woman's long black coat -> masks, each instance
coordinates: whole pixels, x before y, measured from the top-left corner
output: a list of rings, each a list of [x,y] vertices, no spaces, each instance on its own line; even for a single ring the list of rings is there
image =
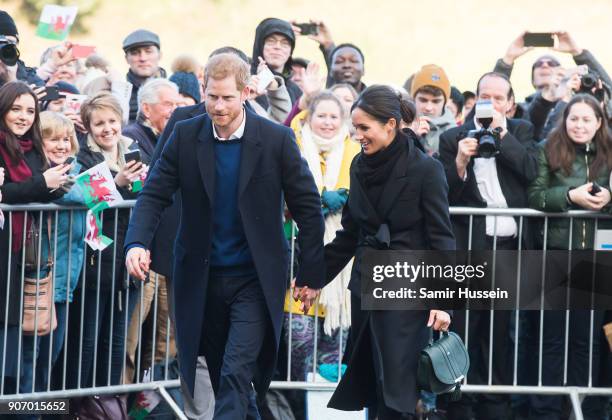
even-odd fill
[[[25,161],[32,173],[32,177],[22,182],[16,182],[12,180],[7,168],[7,164],[0,154],[0,167],[5,168],[5,182],[0,188],[2,195],[2,204],[46,203],[63,196],[63,190],[58,190],[52,193],[47,187],[43,174],[44,158],[34,149],[25,154]],[[6,305],[8,301],[8,325],[18,325],[22,282],[21,281],[21,271],[17,269],[21,261],[21,252],[12,252],[9,265],[10,219],[9,213],[4,211],[5,219],[4,228],[0,230],[0,309],[0,321],[4,326]],[[38,212],[28,213],[28,217],[37,216]],[[10,284],[7,298],[7,282],[10,278]]]
[[[451,227],[447,197],[448,187],[442,165],[416,148],[413,142],[402,134],[396,140],[404,140],[407,148],[406,158],[398,161],[384,187],[380,203],[370,203],[365,190],[357,175],[359,154],[352,162],[350,173],[350,195],[342,217],[342,230],[338,232],[334,241],[326,246],[325,253],[328,279],[333,279],[354,254],[355,258],[349,287],[353,297],[353,306],[361,300],[360,269],[362,255],[367,248],[363,243],[365,236],[377,234],[381,220],[388,224],[390,233],[390,250],[455,250],[455,242]],[[429,340],[429,330],[426,326],[429,311],[362,311],[353,307],[351,338],[351,354],[347,370],[330,401],[329,407],[345,410],[358,410],[376,403],[376,383],[380,381],[386,406],[401,412],[414,412],[418,395],[416,384],[416,373],[418,356]]]

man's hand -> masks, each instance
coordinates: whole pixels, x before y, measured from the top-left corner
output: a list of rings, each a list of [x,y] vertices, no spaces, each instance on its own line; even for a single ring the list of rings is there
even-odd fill
[[[429,126],[430,117],[426,116],[420,116],[414,121],[416,122],[415,127],[415,133],[419,136],[426,136],[430,131],[430,124]]]
[[[559,88],[562,84],[564,77],[565,79],[566,70],[560,66],[552,69],[553,74],[550,79],[550,83],[546,85],[542,86],[541,93],[543,98],[551,102],[555,102],[561,98],[558,96]]]
[[[513,65],[515,60],[529,51],[534,47],[525,47],[524,42],[524,35],[527,33],[524,30],[509,46],[502,60],[508,65]]]
[[[300,309],[304,314],[307,314],[314,303],[320,292],[320,290],[314,289],[309,288],[310,287],[306,286],[302,287],[295,287],[293,291],[293,297],[295,301],[302,301]]]
[[[322,45],[325,49],[329,49],[333,44],[333,39],[331,33],[329,29],[323,21],[313,20],[311,18],[310,23],[316,24],[318,28],[318,34],[314,35],[307,35],[308,38],[313,40]],[[296,35],[301,35],[301,29],[296,26],[297,21],[291,21],[292,28]]]
[[[500,138],[502,138],[506,135],[507,131],[506,126],[506,116],[494,109],[493,112],[493,119],[491,123],[490,128],[493,129],[499,128],[500,130]]]
[[[446,312],[439,310],[430,310],[429,318],[427,323],[427,327],[433,327],[433,330],[438,331],[447,331],[451,321],[450,319],[450,315]]]
[[[478,139],[468,137],[463,139],[458,142],[458,150],[456,158],[456,165],[458,174],[460,178],[464,179],[466,169],[472,157],[477,155],[478,147]]]
[[[53,49],[50,59],[53,65],[56,69],[61,66],[69,63],[76,60],[72,54],[72,44],[66,41],[57,47]]]
[[[144,281],[149,270],[150,260],[150,251],[146,250],[141,247],[134,247],[130,248],[126,256],[126,267],[130,276],[136,277],[142,281]]]
[[[581,54],[583,51],[567,31],[559,31],[553,33],[556,35],[557,41],[556,46],[552,49],[559,52],[568,53],[574,56]]]

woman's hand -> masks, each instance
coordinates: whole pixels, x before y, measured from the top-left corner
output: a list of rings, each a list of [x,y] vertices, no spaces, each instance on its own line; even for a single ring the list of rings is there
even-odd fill
[[[49,169],[44,172],[43,176],[45,180],[47,188],[52,190],[56,190],[60,188],[66,181],[68,177],[66,174],[70,169],[71,165],[64,164]]]
[[[571,202],[576,205],[585,209],[590,210],[599,211],[610,202],[611,198],[610,190],[602,187],[600,192],[594,195],[589,194],[594,184],[590,183],[587,183],[576,188],[569,190],[568,195]]]
[[[5,175],[4,168],[0,167],[0,185],[1,187],[4,183],[5,179]]]
[[[433,330],[438,331],[447,331],[451,321],[450,319],[450,315],[446,312],[439,310],[430,310],[430,313],[427,325],[427,327],[433,327]]]
[[[116,185],[120,187],[126,187],[139,178],[142,173],[146,172],[147,166],[140,162],[134,161],[130,161],[124,166],[122,170],[118,172],[114,179]]]

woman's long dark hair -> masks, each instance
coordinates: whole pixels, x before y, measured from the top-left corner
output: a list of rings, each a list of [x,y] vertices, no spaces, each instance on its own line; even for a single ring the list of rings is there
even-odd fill
[[[576,157],[575,144],[568,135],[567,130],[566,121],[573,105],[579,103],[583,103],[589,106],[594,112],[597,119],[601,124],[592,141],[596,147],[596,156],[589,168],[589,181],[595,180],[604,168],[612,169],[612,139],[604,113],[596,99],[590,95],[586,94],[578,94],[572,98],[565,108],[562,118],[556,127],[548,137],[545,148],[548,161],[550,167],[553,172],[561,170],[568,176],[571,175],[572,165]]]
[[[20,81],[8,82],[0,88],[0,132],[4,135],[6,148],[9,155],[15,165],[24,157],[19,142],[19,138],[7,126],[5,120],[6,115],[10,110],[17,98],[23,95],[29,95],[34,99],[35,109],[35,116],[33,124],[30,128],[23,136],[24,139],[32,140],[34,149],[38,151],[44,165],[46,167],[42,145],[42,137],[40,129],[39,114],[39,104],[36,96],[29,86],[25,83]]]
[[[351,111],[357,108],[359,108],[384,125],[391,119],[395,119],[397,124],[397,130],[400,130],[402,121],[409,126],[415,118],[416,114],[415,105],[400,93],[396,92],[393,88],[383,85],[372,85],[363,91],[351,107]]]

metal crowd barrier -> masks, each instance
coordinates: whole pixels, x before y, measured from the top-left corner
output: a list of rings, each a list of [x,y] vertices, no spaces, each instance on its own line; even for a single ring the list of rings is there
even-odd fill
[[[154,287],[150,309],[151,327],[143,325],[145,315],[144,284],[139,288],[129,287],[120,293],[116,290],[114,269],[117,262],[113,256],[110,264],[112,277],[109,303],[100,301],[104,292],[100,288],[101,254],[97,252],[97,275],[95,279],[87,278],[85,267],[90,261],[83,261],[77,294],[81,297],[73,302],[56,302],[56,307],[63,304],[66,315],[66,330],[61,344],[62,352],[54,364],[49,351],[43,361],[38,359],[40,341],[47,337],[27,336],[20,332],[23,314],[23,300],[24,254],[14,254],[9,245],[8,254],[0,257],[8,262],[7,266],[0,265],[5,272],[0,274],[0,284],[5,295],[4,318],[0,323],[0,371],[4,379],[0,385],[0,402],[19,400],[27,401],[56,398],[66,398],[156,390],[179,418],[186,418],[167,391],[180,385],[180,380],[169,377],[169,369],[163,369],[163,377],[145,381],[139,372],[154,365],[168,366],[172,358],[170,353],[172,328],[170,317],[158,321],[160,291],[158,276],[153,277]],[[513,354],[514,364],[512,385],[495,385],[492,378],[493,340],[493,325],[491,321],[489,348],[488,380],[486,384],[473,384],[469,382],[469,372],[461,389],[467,393],[484,393],[566,395],[570,398],[576,419],[582,419],[581,398],[589,395],[612,396],[612,388],[593,388],[592,362],[589,366],[589,378],[587,386],[543,386],[542,381],[542,347],[543,327],[539,333],[538,386],[520,385],[518,377],[518,345],[521,325],[516,323]],[[311,344],[313,350],[301,348],[300,353],[295,354],[295,333],[291,327],[295,316],[290,310],[286,315],[289,328],[284,337],[287,357],[279,362],[287,373],[271,383],[271,389],[334,390],[338,382],[318,379],[319,339],[323,333],[316,306]],[[567,213],[545,213],[530,209],[490,209],[456,207],[449,209],[452,216],[469,216],[470,246],[474,216],[518,216],[518,242],[520,246],[527,218],[543,219],[545,230],[543,241],[546,249],[548,220],[554,218],[570,218],[570,229],[575,218],[595,219],[595,229],[599,220],[610,216],[588,211],[571,211]],[[58,248],[58,219],[68,214],[69,231],[73,228],[77,217],[82,217],[83,207],[48,204],[0,205],[5,217],[4,234],[12,231],[11,212],[25,212],[25,219],[32,218],[43,220],[50,214],[54,230],[51,240],[53,250]],[[133,383],[127,383],[125,378],[126,364],[125,350],[128,344],[128,330],[131,322],[136,322],[137,344],[134,370],[137,374]],[[17,298],[20,305],[18,330],[13,336],[9,334],[9,298],[16,283],[19,287]],[[93,334],[93,354],[84,353],[84,320],[92,322],[94,331],[117,324],[119,328],[109,328],[106,334]],[[341,361],[346,342],[346,333],[341,331],[335,339],[336,350],[331,356],[337,366],[337,378],[341,376],[342,368]],[[115,238],[118,230],[119,212],[130,211],[135,201],[126,201],[119,206],[106,210],[102,217],[113,218]],[[113,369],[113,351],[100,352],[101,345],[112,348],[119,338],[123,344],[120,367]],[[304,361],[304,357],[312,359],[306,376],[300,377],[291,371],[295,361]],[[86,305],[87,293],[95,293],[95,319],[87,319],[86,312],[90,307]],[[165,324],[164,350],[159,354],[156,349],[159,322]],[[18,283],[10,282],[8,267],[19,257]],[[565,328],[565,347],[564,381],[567,381],[569,328]],[[143,333],[149,334],[152,342],[150,355],[141,351]],[[39,247],[43,243],[44,223],[38,223]],[[100,308],[106,303],[115,309],[108,314],[100,314]],[[591,312],[590,356],[593,350],[593,310]],[[23,352],[26,346],[31,346],[31,368]],[[49,372],[42,384],[36,372],[42,369]],[[10,381],[9,367],[15,367],[17,373],[15,382]],[[295,258],[295,235],[291,235],[291,257]],[[16,362],[10,360],[11,348],[21,356]],[[53,254],[54,266],[59,258],[66,260],[66,255]],[[31,389],[23,390],[23,380],[31,383]],[[70,253],[67,257],[68,271],[73,263]],[[68,249],[72,248],[72,236],[68,236]],[[540,309],[540,326],[544,318],[544,310]],[[86,371],[91,371],[90,379],[82,377]],[[83,359],[90,362],[89,369],[83,366]],[[24,223],[22,241],[25,237],[27,223]],[[51,342],[56,331],[51,331],[48,337]],[[80,321],[75,332],[74,327],[75,318]],[[516,310],[513,314],[518,321],[520,311]],[[124,270],[124,281],[130,282]],[[115,242],[109,246],[117,250]],[[87,244],[83,244],[85,257]],[[133,313],[125,309],[131,306]],[[109,324],[102,325],[106,318]]]

